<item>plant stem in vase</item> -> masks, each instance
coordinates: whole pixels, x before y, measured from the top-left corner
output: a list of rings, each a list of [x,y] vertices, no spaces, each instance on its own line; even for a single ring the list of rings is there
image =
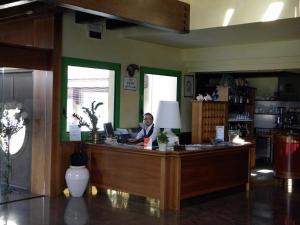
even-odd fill
[[[7,136],[6,147],[4,159],[4,167],[3,174],[4,184],[4,188],[2,192],[2,194],[6,194],[10,192],[11,192],[10,184],[11,172],[12,167],[11,166],[10,148],[10,141],[11,137],[9,136],[8,138]]]
[[[94,143],[95,144],[99,142],[99,133],[97,132],[91,132],[92,139],[92,143]]]

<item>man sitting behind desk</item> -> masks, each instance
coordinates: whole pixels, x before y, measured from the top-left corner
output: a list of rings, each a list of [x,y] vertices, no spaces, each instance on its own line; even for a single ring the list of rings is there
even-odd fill
[[[129,139],[128,142],[131,143],[143,144],[144,142],[144,138],[150,138],[151,141],[152,139],[152,146],[158,146],[157,139],[157,134],[158,130],[154,127],[153,120],[153,115],[150,113],[146,113],[145,115],[144,113],[144,118],[143,122],[144,126],[142,130],[139,132],[135,138],[136,139]]]

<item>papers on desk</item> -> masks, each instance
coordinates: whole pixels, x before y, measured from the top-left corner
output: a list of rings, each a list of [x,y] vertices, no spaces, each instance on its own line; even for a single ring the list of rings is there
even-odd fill
[[[129,133],[127,129],[117,128],[114,133],[115,133],[115,135],[129,134]]]
[[[219,140],[225,141],[224,140],[224,126],[216,126],[216,139]]]
[[[79,127],[77,127],[79,126],[75,124],[71,124],[70,126],[69,124],[69,137],[70,141],[81,141],[81,131]]]

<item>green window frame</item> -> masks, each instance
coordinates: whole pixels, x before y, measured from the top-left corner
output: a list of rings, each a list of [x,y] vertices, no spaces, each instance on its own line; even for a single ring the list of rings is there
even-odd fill
[[[75,66],[92,68],[99,69],[103,69],[112,70],[115,72],[114,103],[114,128],[119,127],[120,125],[120,98],[121,76],[121,65],[117,63],[106,62],[100,61],[90,60],[77,58],[63,57],[62,60],[62,74],[61,97],[61,111],[60,132],[62,141],[69,141],[69,132],[66,131],[66,116],[65,118],[66,113],[65,111],[67,107],[67,90],[68,70],[68,66]],[[88,139],[89,132],[81,132],[81,137],[83,141]]]
[[[145,74],[155,74],[159,75],[168,76],[177,77],[177,100],[179,104],[179,108],[181,109],[181,81],[182,73],[181,71],[165,69],[155,68],[151,67],[147,67],[141,66],[140,69],[140,87],[139,91],[140,95],[139,102],[139,115],[138,122],[142,122],[143,121],[143,117],[144,95],[144,80]]]

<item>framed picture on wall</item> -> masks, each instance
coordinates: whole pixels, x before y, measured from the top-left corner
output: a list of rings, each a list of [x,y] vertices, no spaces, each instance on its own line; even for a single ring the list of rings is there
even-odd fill
[[[194,76],[192,75],[185,75],[184,78],[184,97],[194,97]]]

